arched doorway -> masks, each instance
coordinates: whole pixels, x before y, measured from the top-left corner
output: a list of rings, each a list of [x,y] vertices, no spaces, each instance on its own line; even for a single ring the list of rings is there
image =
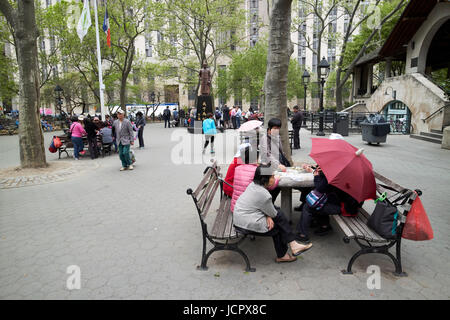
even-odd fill
[[[429,48],[427,53],[426,68],[425,72],[429,75],[434,71],[442,69],[448,69],[450,62],[449,63],[448,53],[450,50],[450,19],[448,19],[438,30],[435,34],[432,40]]]
[[[390,123],[391,127],[391,133],[406,134],[410,134],[411,120],[411,111],[403,102],[396,100],[390,102],[383,108],[382,113],[386,119],[386,121]]]

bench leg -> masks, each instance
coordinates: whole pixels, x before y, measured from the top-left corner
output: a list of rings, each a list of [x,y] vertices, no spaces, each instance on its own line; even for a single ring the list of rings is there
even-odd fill
[[[200,270],[204,271],[208,270],[207,263],[208,260],[211,254],[217,251],[226,250],[234,251],[240,254],[243,258],[246,264],[246,272],[255,272],[256,270],[257,269],[251,267],[250,262],[247,256],[242,250],[238,248],[237,244],[222,244],[214,243],[214,248],[213,248],[205,255],[204,253],[202,256],[202,261],[200,266],[197,266],[197,269]]]
[[[203,224],[202,223],[203,234],[203,243],[202,256],[201,265],[197,267],[197,269],[205,271],[208,270],[207,265],[207,261],[209,257],[209,256],[212,252],[210,251],[207,256],[206,253],[206,234],[205,236],[206,231],[206,227],[203,226]]]
[[[397,257],[394,257],[389,251],[389,249],[392,245],[381,246],[377,247],[368,247],[363,245],[355,239],[355,241],[359,244],[362,249],[353,255],[349,262],[346,270],[342,270],[342,274],[353,274],[352,270],[352,266],[358,257],[364,254],[377,253],[386,255],[391,258],[395,266],[395,271],[393,274],[396,276],[403,277],[408,275],[402,270],[400,255],[400,240],[396,240],[396,251]]]

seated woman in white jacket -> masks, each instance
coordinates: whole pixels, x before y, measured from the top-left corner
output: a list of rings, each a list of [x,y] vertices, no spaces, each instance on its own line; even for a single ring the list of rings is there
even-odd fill
[[[298,255],[312,247],[312,243],[305,245],[299,243],[295,241],[295,234],[293,233],[288,221],[282,211],[274,206],[272,202],[272,197],[268,190],[275,182],[275,178],[269,165],[259,165],[256,169],[253,181],[240,196],[235,204],[233,214],[233,222],[237,231],[246,234],[250,234],[262,236],[272,236],[277,256],[276,262],[290,262],[295,261]],[[292,251],[293,257],[288,253],[288,245]]]

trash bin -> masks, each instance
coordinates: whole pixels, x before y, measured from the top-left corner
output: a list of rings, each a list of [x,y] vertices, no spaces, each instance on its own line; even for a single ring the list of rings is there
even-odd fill
[[[384,118],[378,115],[376,116],[372,115],[361,123],[362,133],[362,140],[368,142],[369,144],[373,143],[377,143],[377,144],[386,142],[387,135],[390,131],[390,123],[385,122]]]
[[[339,134],[343,136],[348,136],[349,132],[349,117],[348,112],[337,112],[335,116],[335,120],[333,124],[333,132]]]

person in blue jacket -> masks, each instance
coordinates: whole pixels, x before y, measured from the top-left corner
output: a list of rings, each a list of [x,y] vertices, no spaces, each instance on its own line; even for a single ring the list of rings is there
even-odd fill
[[[217,132],[214,119],[213,118],[213,114],[208,112],[207,116],[207,120],[206,118],[203,122],[203,132],[205,136],[206,141],[202,153],[204,154],[209,143],[211,140],[211,154],[215,154],[214,147],[214,137]]]

